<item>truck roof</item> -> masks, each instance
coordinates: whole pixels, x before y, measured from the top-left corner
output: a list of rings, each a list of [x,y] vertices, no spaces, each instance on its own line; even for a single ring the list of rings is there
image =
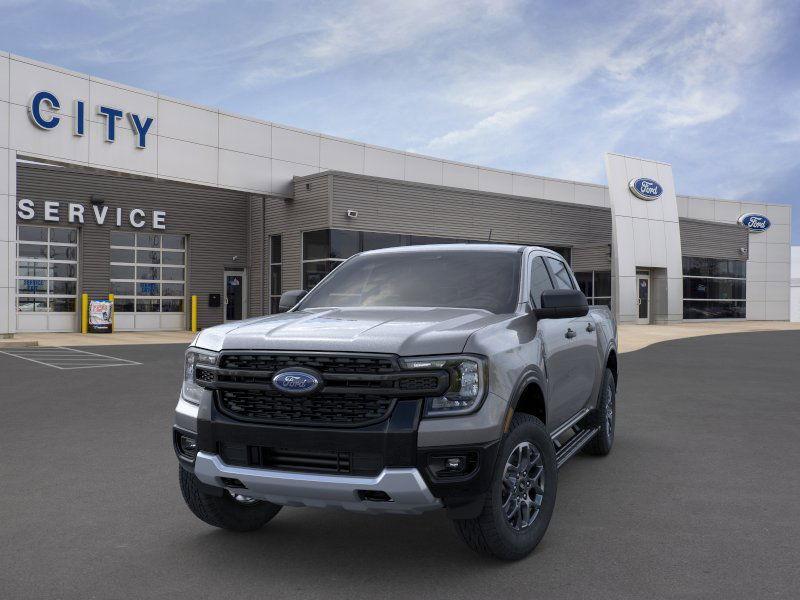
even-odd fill
[[[527,248],[534,249],[556,254],[553,250],[538,246],[498,243],[489,243],[461,243],[402,246],[365,251],[360,254],[395,253],[426,251],[463,251],[467,250],[472,251],[519,253],[523,252]]]

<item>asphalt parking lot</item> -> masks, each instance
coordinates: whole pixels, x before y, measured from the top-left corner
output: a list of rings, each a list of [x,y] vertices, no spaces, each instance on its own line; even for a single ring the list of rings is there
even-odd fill
[[[473,555],[457,538],[443,514],[379,517],[310,509],[286,509],[258,534],[234,534],[216,530],[195,519],[182,504],[170,438],[171,415],[180,379],[183,346],[136,346],[96,347],[91,351],[134,363],[108,368],[60,369],[0,353],[0,450],[0,544],[0,598],[349,598],[358,597],[449,598],[796,598],[800,592],[800,331],[709,336],[663,343],[622,356],[616,446],[607,458],[577,457],[561,469],[556,510],[546,537],[532,556],[518,563],[501,563]]]

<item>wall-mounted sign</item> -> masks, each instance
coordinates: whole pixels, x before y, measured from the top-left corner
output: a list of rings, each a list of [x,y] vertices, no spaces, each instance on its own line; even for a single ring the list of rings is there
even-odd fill
[[[92,204],[88,211],[85,205],[78,203],[63,203],[66,209],[66,222],[84,224],[90,218],[94,220],[95,224],[101,226],[107,223],[120,227],[129,225],[135,228],[143,228],[148,222],[148,214],[144,209],[136,208],[125,211],[119,207],[110,210],[106,204]],[[42,206],[42,220],[57,223],[62,221],[62,203],[57,201],[43,201]],[[24,198],[17,201],[17,217],[22,220],[33,220],[36,216],[36,206],[33,200]],[[166,212],[161,210],[152,210],[149,215],[149,222],[153,229],[166,229]]]
[[[771,221],[766,216],[754,213],[748,213],[740,216],[738,222],[741,226],[746,228],[751,232],[762,232],[767,230],[771,225]]]
[[[32,96],[28,108],[29,115],[33,124],[45,131],[53,129],[59,125],[61,118],[58,114],[61,109],[61,104],[58,98],[52,93],[48,91],[38,91]],[[126,113],[119,109],[102,105],[98,105],[95,113],[103,119],[105,141],[111,143],[115,142],[117,134],[117,123]],[[128,112],[127,116],[134,135],[135,147],[142,149],[146,148],[147,135],[155,119],[151,117],[142,117],[135,113]],[[84,100],[76,99],[73,104],[73,136],[84,136],[86,129],[86,104]]]
[[[659,199],[663,192],[663,189],[661,185],[654,180],[645,178],[638,178],[629,181],[629,189],[638,198],[649,201]]]
[[[106,300],[92,300],[89,304],[88,324],[90,333],[110,333],[112,330],[112,315],[113,307],[110,301]]]

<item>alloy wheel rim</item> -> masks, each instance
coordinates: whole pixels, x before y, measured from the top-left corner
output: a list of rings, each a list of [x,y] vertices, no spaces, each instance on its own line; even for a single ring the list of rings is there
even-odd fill
[[[533,443],[525,441],[519,444],[512,450],[506,461],[501,484],[501,499],[503,516],[510,527],[516,531],[521,531],[531,526],[536,519],[541,509],[544,493],[545,480],[544,467],[541,453]]]
[[[614,415],[614,400],[611,386],[609,385],[606,390],[605,420],[606,429],[606,433],[609,438],[613,435]]]

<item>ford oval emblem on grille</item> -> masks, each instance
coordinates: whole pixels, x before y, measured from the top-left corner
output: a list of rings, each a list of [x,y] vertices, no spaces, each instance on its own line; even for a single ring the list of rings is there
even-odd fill
[[[289,395],[307,395],[312,393],[320,387],[321,383],[321,376],[307,370],[291,369],[286,369],[278,372],[273,376],[272,381],[273,386],[281,393]]]

